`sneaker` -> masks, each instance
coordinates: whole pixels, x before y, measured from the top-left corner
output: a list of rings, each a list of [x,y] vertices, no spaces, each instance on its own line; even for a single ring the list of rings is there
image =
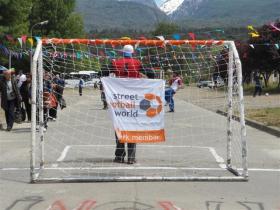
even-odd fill
[[[43,128],[43,132],[46,132],[47,130],[47,128]]]
[[[12,128],[11,127],[7,127],[6,131],[8,131],[8,132],[12,130]]]
[[[124,163],[124,159],[122,158],[118,158],[116,157],[113,161],[113,162],[118,163]]]
[[[132,164],[136,163],[136,160],[131,158],[132,159],[129,158],[127,162],[127,164]]]
[[[167,112],[174,112],[174,110],[170,110]]]

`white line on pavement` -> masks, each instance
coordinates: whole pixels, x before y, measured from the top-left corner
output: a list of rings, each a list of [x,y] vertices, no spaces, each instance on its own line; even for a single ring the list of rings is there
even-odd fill
[[[122,170],[126,169],[147,170],[155,170],[159,169],[166,170],[172,170],[176,169],[183,170],[210,170],[217,171],[226,170],[222,168],[191,168],[171,167],[142,167],[132,166],[128,166],[126,167],[69,167],[59,168],[49,167],[45,167],[44,170],[109,170],[118,169]],[[280,169],[275,169],[257,168],[249,168],[248,170],[252,172],[280,172]],[[30,170],[30,168],[26,168],[28,167],[24,168],[0,168],[0,171],[19,171]],[[237,169],[240,170],[242,169]]]

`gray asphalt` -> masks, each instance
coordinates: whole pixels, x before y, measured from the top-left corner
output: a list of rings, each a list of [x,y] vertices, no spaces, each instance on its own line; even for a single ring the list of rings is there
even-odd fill
[[[105,209],[154,209],[173,210],[178,209],[203,210],[226,209],[230,210],[255,209],[280,210],[280,139],[276,137],[247,126],[247,133],[249,172],[249,182],[143,182],[73,183],[43,183],[29,184],[30,142],[29,123],[24,123],[16,126],[12,132],[0,131],[1,153],[0,151],[1,194],[0,209],[30,210],[57,209]],[[190,104],[182,100],[176,99],[176,110],[174,114],[166,113],[166,129],[167,141],[161,144],[153,145],[137,145],[137,164],[134,166],[112,163],[114,148],[114,135],[109,117],[106,111],[102,110],[98,91],[86,91],[82,97],[77,96],[76,90],[66,92],[68,107],[60,112],[57,122],[50,122],[46,137],[45,147],[46,151],[45,167],[62,169],[42,173],[42,177],[53,176],[81,176],[85,177],[100,176],[134,176],[138,175],[189,176],[233,176],[229,172],[222,170],[208,148],[214,148],[219,157],[225,158],[225,133],[226,119],[212,112]],[[187,170],[165,170],[164,168],[152,170],[144,170],[145,167],[165,167],[165,166],[178,168],[183,166]],[[109,171],[100,169],[97,173],[86,168],[110,167]],[[68,144],[69,149],[61,161],[57,161]],[[239,155],[238,149],[240,145],[235,144],[235,154]],[[234,158],[235,163],[240,167],[240,158]],[[216,170],[198,170],[198,168],[212,168]],[[234,124],[234,128],[238,132],[237,124]],[[70,167],[74,170],[64,169]]]

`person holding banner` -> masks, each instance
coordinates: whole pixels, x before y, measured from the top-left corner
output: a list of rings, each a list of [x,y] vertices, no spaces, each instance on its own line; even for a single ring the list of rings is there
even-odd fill
[[[134,49],[132,45],[125,45],[123,48],[123,58],[117,59],[118,60],[113,60],[112,63],[113,69],[116,77],[120,77],[137,78],[146,77],[139,71],[144,71],[140,60],[133,58],[132,59],[133,52],[134,54]],[[115,156],[114,162],[118,162],[123,163],[126,155],[125,149],[125,145],[124,143],[120,143],[116,133],[115,135],[116,139],[116,143]],[[136,161],[136,144],[134,143],[127,143],[127,151],[128,155],[127,164],[134,164]]]
[[[147,76],[141,72],[145,71],[144,70],[141,61],[137,59],[132,57],[133,53],[134,53],[134,49],[132,45],[125,45],[122,50],[123,56],[124,57],[114,60],[112,60],[111,65],[107,66],[107,72],[104,71],[102,76],[105,76],[105,73],[107,77],[110,73],[110,75],[114,74],[115,77],[120,78],[146,78]],[[125,143],[121,143],[118,137],[117,130],[115,133],[116,145],[114,162],[119,163],[125,163],[124,159],[126,155],[125,147]],[[127,160],[127,164],[134,164],[136,161],[135,157],[136,155],[136,143],[127,143],[127,154],[128,158]]]

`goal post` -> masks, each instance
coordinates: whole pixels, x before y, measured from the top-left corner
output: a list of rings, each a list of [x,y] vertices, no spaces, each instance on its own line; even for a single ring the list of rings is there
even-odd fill
[[[50,181],[61,182],[100,181],[248,181],[247,151],[242,78],[242,66],[234,41],[212,40],[122,40],[100,39],[59,39],[53,38],[38,41],[31,67],[32,77],[32,107],[31,142],[30,175],[31,182]],[[113,126],[107,111],[102,109],[102,102],[100,98],[100,91],[95,88],[100,86],[99,76],[104,68],[111,68],[110,63],[114,60],[123,57],[122,47],[129,44],[134,47],[134,57],[141,61],[143,68],[157,72],[158,79],[168,80],[173,72],[178,72],[185,83],[185,88],[174,95],[176,109],[175,113],[167,113],[168,103],[164,108],[164,119],[166,138],[165,142],[149,144],[136,144],[136,163],[132,165],[117,163],[113,162],[115,150],[115,136]],[[46,101],[52,101],[45,94],[46,89],[56,97],[56,106],[46,105]],[[78,90],[80,79],[83,79],[82,96]],[[66,108],[61,106],[62,99],[65,104]],[[57,80],[65,82],[60,84]]]

